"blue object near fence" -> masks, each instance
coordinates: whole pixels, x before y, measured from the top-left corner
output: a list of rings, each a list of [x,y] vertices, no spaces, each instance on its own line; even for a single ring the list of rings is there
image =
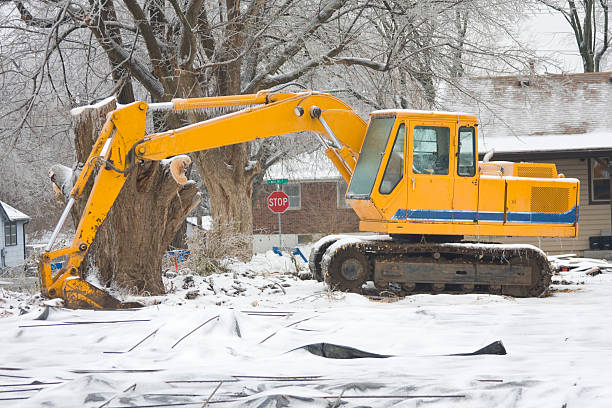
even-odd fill
[[[294,247],[296,248],[291,249],[291,255],[299,255],[304,261],[304,262],[308,263],[308,261],[305,257],[304,255],[298,247]],[[276,254],[280,256],[283,256],[282,251],[279,247],[275,246],[273,246],[272,249],[272,251]]]
[[[180,263],[186,261],[190,254],[190,250],[172,250],[167,252],[164,255],[164,257],[168,256],[174,259],[176,255],[176,259],[179,264]]]
[[[304,255],[299,248],[298,249],[297,247],[293,250],[292,255],[298,255],[302,258],[305,263],[308,263],[308,261],[305,257]]]

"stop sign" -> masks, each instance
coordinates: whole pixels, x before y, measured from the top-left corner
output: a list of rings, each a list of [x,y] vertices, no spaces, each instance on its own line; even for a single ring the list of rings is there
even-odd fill
[[[267,200],[269,209],[275,213],[282,213],[286,211],[289,205],[289,197],[284,192],[280,191],[274,191],[269,195]]]

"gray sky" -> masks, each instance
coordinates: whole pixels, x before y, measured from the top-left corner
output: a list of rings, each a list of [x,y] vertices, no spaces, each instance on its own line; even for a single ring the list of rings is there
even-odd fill
[[[536,50],[539,56],[551,58],[557,61],[557,64],[536,64],[536,70],[539,73],[550,72],[556,73],[565,72],[572,73],[583,72],[582,62],[573,33],[569,24],[560,13],[544,9],[533,14],[526,15],[520,31],[521,39],[530,47]],[[612,50],[608,50],[606,61],[602,61],[602,67],[601,71],[608,71],[612,70]]]

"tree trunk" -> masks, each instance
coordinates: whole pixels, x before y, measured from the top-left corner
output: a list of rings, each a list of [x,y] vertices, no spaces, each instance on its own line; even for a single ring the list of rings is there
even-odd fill
[[[198,152],[193,155],[203,181],[209,194],[214,233],[209,236],[228,242],[235,242],[235,246],[231,248],[227,255],[236,257],[241,260],[246,261],[252,257],[252,235],[253,231],[252,214],[252,200],[253,178],[259,173],[260,169],[258,165],[252,168],[248,168],[248,147],[246,143]]]
[[[194,183],[188,183],[183,186],[178,185],[170,173],[169,168],[158,162],[143,162],[136,165],[129,175],[107,218],[102,224],[81,268],[83,276],[91,266],[97,267],[103,284],[108,285],[113,284],[137,293],[161,294],[165,293],[161,277],[162,257],[188,214],[199,203],[200,195]],[[86,160],[105,120],[106,114],[116,107],[114,100],[97,109],[93,108],[84,109],[74,120],[76,160],[81,164]],[[76,226],[83,211],[92,181],[76,204],[72,214]]]
[[[221,241],[223,247],[228,248],[227,256],[234,257],[244,261],[250,260],[252,256],[252,235],[253,231],[252,214],[252,202],[253,180],[261,171],[261,165],[249,165],[249,155],[248,144],[242,143],[199,152],[195,152],[191,155],[209,195],[211,215],[213,220],[213,230],[208,239]],[[240,94],[240,65],[235,62],[218,69],[220,88],[220,95]],[[193,73],[184,71],[179,74],[178,92],[183,97],[200,97],[204,96],[197,80]],[[184,124],[181,120],[193,123],[207,119],[206,115],[196,110],[183,115],[169,115],[166,119],[169,127],[177,127]],[[245,133],[253,130],[244,128]]]

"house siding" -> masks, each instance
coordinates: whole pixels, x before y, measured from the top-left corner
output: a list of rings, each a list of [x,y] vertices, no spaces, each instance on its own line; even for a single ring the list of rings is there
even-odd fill
[[[584,250],[589,250],[589,237],[610,234],[610,204],[589,204],[588,167],[588,159],[566,159],[548,160],[548,162],[555,163],[559,173],[563,173],[567,177],[580,179],[580,199],[579,226],[578,237],[574,238],[502,237],[470,237],[470,239],[507,243],[526,243],[535,245],[550,254],[574,253],[582,257]]]
[[[299,209],[290,209],[281,215],[281,228],[283,234],[308,234],[312,235],[321,234],[358,232],[359,219],[351,208],[338,208],[337,191],[337,181],[313,181],[311,182],[300,182],[301,188],[301,205]],[[256,193],[253,208],[253,225],[255,234],[278,234],[278,216],[267,208],[267,197],[275,189],[271,186],[267,186]]]
[[[17,221],[17,245],[11,246],[5,246],[4,228],[4,224],[7,220],[3,220],[1,225],[0,242],[0,248],[4,248],[5,252],[5,267],[11,267],[18,266],[23,264],[25,259],[24,252],[25,243],[24,242],[24,221]]]

